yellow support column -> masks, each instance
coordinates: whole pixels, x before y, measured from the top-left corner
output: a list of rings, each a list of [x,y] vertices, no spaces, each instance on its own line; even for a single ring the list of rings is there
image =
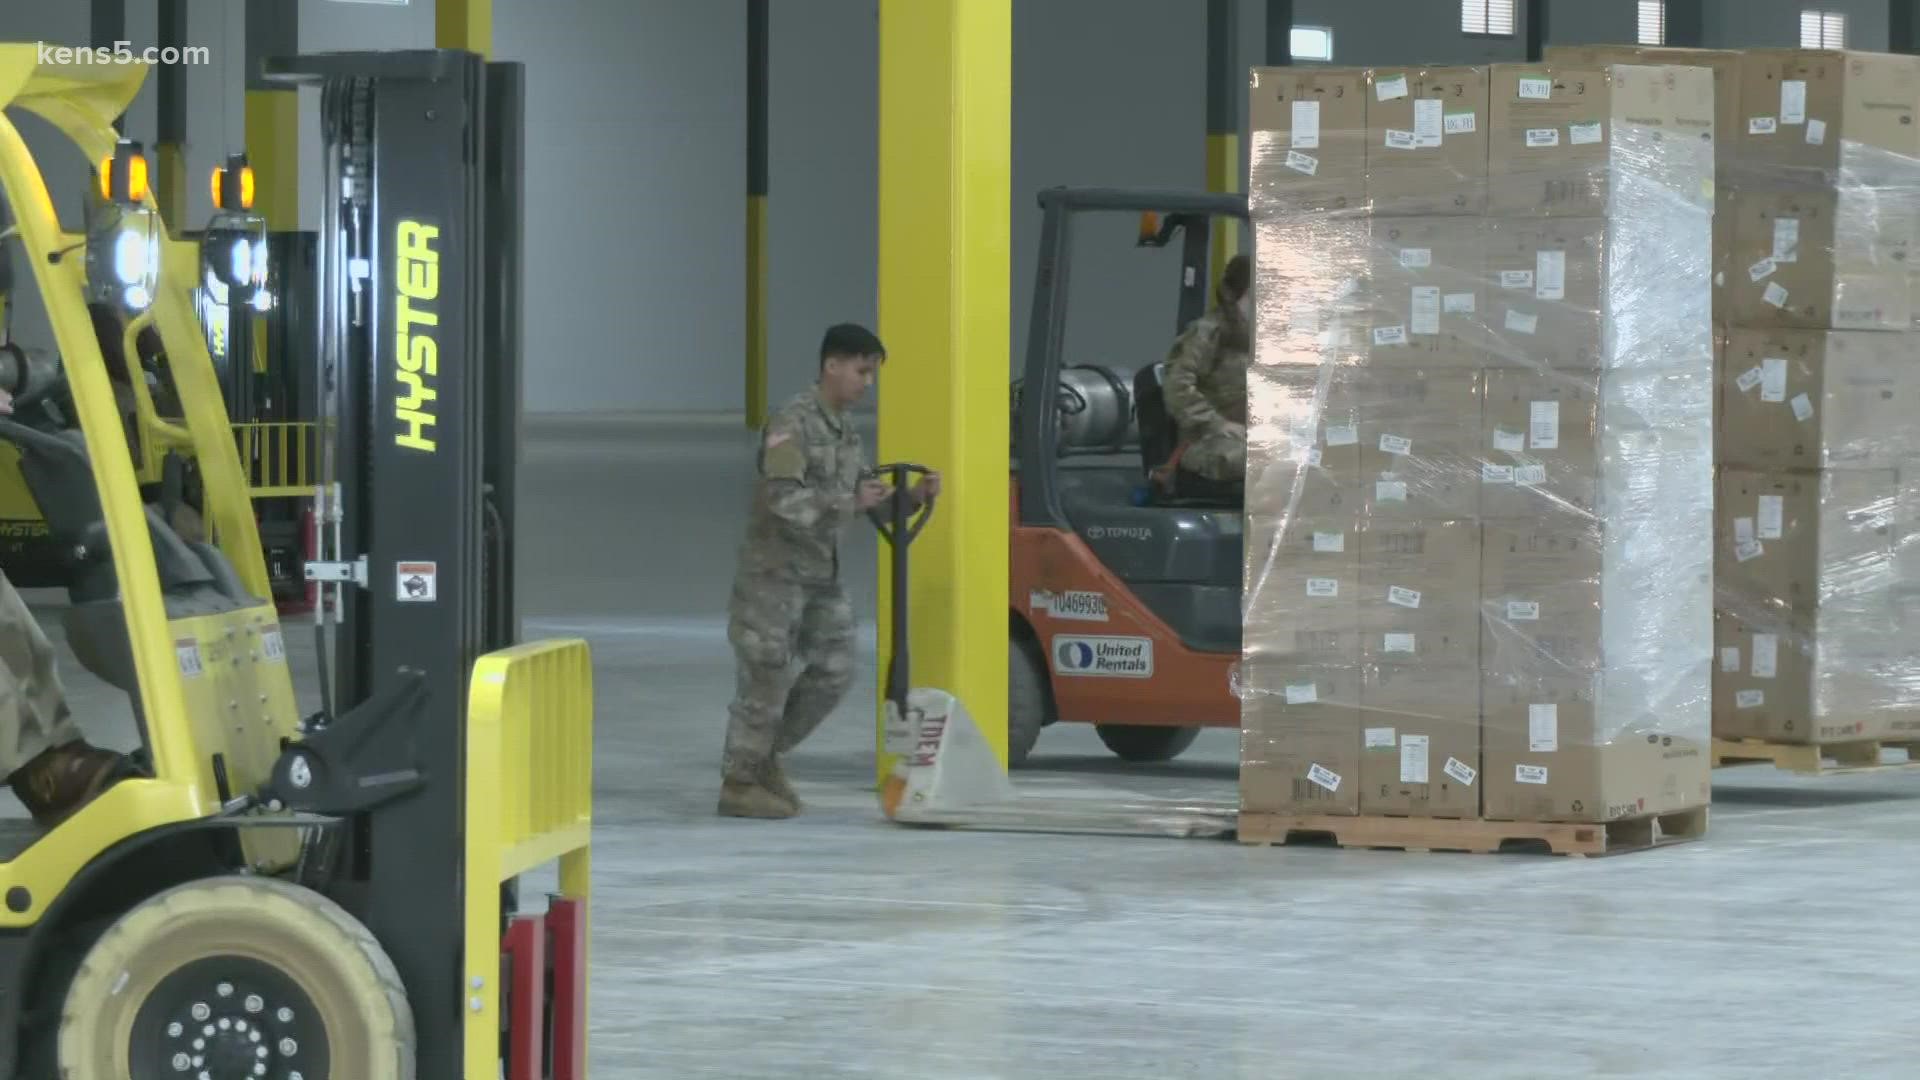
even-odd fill
[[[490,59],[492,46],[492,20],[493,0],[435,0],[436,47],[447,49],[459,49],[473,52]]]
[[[1007,682],[1011,59],[1011,0],[879,0],[879,332],[890,354],[880,378],[878,462],[913,461],[943,472],[943,493],[929,525],[911,547],[912,683],[947,690],[960,698],[1005,762]],[[890,625],[889,576],[883,559],[880,576],[881,626]],[[887,634],[881,633],[881,668],[889,660]],[[881,744],[880,776],[893,767]]]
[[[747,240],[745,297],[746,345],[744,384],[744,412],[748,428],[758,430],[766,423],[768,411],[767,342],[767,206],[769,171],[768,152],[768,72],[770,13],[767,0],[748,0]]]
[[[1238,59],[1237,0],[1208,0],[1208,34],[1206,184],[1211,193],[1237,193],[1240,189],[1239,103],[1246,93],[1246,73]],[[1229,216],[1215,220],[1210,248],[1212,283],[1219,282],[1226,264],[1238,252],[1239,223]]]

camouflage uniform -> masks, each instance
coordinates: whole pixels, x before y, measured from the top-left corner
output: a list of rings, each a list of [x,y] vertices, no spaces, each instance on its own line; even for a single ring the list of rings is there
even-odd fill
[[[46,750],[74,742],[82,737],[71,716],[55,665],[55,651],[15,588],[0,574],[0,779],[7,779]]]
[[[1226,422],[1246,424],[1248,400],[1247,377],[1250,348],[1245,324],[1237,308],[1222,303],[1192,323],[1173,344],[1163,380],[1163,390],[1169,413],[1186,447],[1180,458],[1181,467],[1206,479],[1237,483],[1245,477],[1246,436],[1227,431]]]
[[[861,440],[849,416],[830,407],[812,390],[790,399],[768,420],[761,442],[756,486],[729,607],[729,636],[738,662],[736,695],[731,706],[724,767],[727,781],[755,783],[777,759],[805,739],[840,702],[851,685],[855,620],[839,578],[837,534],[844,525],[860,516],[855,496],[866,462]],[[803,665],[796,677],[790,671],[795,658]]]

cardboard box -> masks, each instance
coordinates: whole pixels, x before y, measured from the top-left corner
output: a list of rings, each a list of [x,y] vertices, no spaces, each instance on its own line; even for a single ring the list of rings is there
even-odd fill
[[[1602,366],[1606,345],[1603,328],[1611,307],[1602,285],[1608,280],[1609,238],[1618,232],[1606,218],[1513,219],[1488,220],[1484,246],[1486,307],[1483,323],[1491,339],[1491,356],[1502,365],[1523,368],[1550,367],[1596,369]]]
[[[1480,630],[1480,526],[1469,518],[1457,520],[1367,520],[1361,531],[1359,622],[1362,636],[1362,663],[1468,661],[1477,667]]]
[[[1457,657],[1365,665],[1362,672],[1360,720],[1362,727],[1361,814],[1472,818],[1479,816],[1480,728],[1480,688],[1474,652],[1468,650]]]
[[[1358,409],[1350,385],[1356,374],[1333,373],[1323,378],[1318,366],[1301,365],[1264,370],[1256,381],[1261,390],[1249,396],[1249,446],[1245,503],[1250,518],[1277,521],[1298,518],[1339,517],[1356,513],[1365,505],[1361,497]]]
[[[1599,507],[1600,477],[1598,442],[1600,376],[1596,373],[1516,370],[1487,370],[1479,452],[1482,456],[1481,515],[1489,518],[1592,515]]]
[[[1662,66],[1562,67],[1540,64],[1501,64],[1492,66],[1490,81],[1489,213],[1496,215],[1595,217],[1626,210],[1615,198],[1638,199],[1631,188],[1616,188],[1615,178],[1630,175],[1653,184],[1649,191],[1663,186],[1711,198],[1714,149],[1713,73],[1699,68]]]
[[[1243,637],[1253,643],[1250,649],[1286,662],[1305,665],[1350,663],[1359,653],[1359,620],[1363,591],[1359,568],[1362,540],[1358,517],[1281,518],[1277,515],[1257,514],[1247,533],[1245,580],[1251,582],[1243,616]]]
[[[1367,309],[1365,353],[1368,368],[1476,368],[1483,362],[1484,346],[1483,219],[1455,217],[1375,218],[1372,223],[1372,248],[1364,302]]]
[[[1831,184],[1843,173],[1850,183],[1911,171],[1898,158],[1920,156],[1920,57],[1848,51],[1789,49],[1746,49],[1741,60],[1741,102],[1744,120],[1734,133],[1741,186]]]
[[[1437,519],[1470,518],[1477,512],[1479,470],[1475,458],[1479,411],[1479,377],[1469,370],[1361,370],[1352,379],[1358,418],[1360,468],[1358,492],[1365,513],[1372,519]]]
[[[1243,693],[1240,786],[1242,812],[1285,814],[1357,814],[1360,792],[1359,665],[1294,665],[1258,654],[1249,654],[1242,662]]]
[[[1488,70],[1483,67],[1373,69],[1368,72],[1367,117],[1367,196],[1373,215],[1483,214],[1485,210],[1488,161]]]
[[[1721,470],[1717,503],[1716,606],[1722,611],[1766,613],[1771,617],[1807,616],[1836,601],[1887,597],[1903,582],[1903,534],[1912,527],[1915,476],[1895,470],[1827,470],[1815,473],[1727,468]]]
[[[1483,816],[1499,820],[1601,822],[1674,812],[1710,802],[1710,755],[1706,740],[1688,733],[1705,729],[1686,718],[1641,711],[1642,700],[1626,684],[1603,673],[1571,673],[1489,680],[1483,690]]]
[[[1735,143],[1732,134],[1740,125],[1741,50],[1674,48],[1626,45],[1555,45],[1544,49],[1543,61],[1552,68],[1603,69],[1619,65],[1699,67],[1710,71],[1713,78],[1716,166],[1723,169],[1734,161]]]
[[[1910,646],[1919,627],[1904,605],[1886,596],[1837,601],[1806,615],[1777,617],[1761,608],[1745,606],[1721,612],[1717,625],[1713,733],[1723,739],[1754,738],[1793,743],[1833,743],[1873,739],[1920,739],[1920,663]]]
[[[1914,416],[1920,415],[1920,367],[1914,362],[1920,339],[1909,335],[1870,332],[1736,329],[1730,330],[1719,379],[1720,415],[1717,442],[1720,463],[1761,469],[1892,468],[1920,454],[1912,429]]]
[[[1736,326],[1906,331],[1916,326],[1915,256],[1920,222],[1918,192],[1852,188],[1801,192],[1744,191],[1731,198],[1734,244],[1730,257],[1730,309]]]
[[[1366,79],[1362,68],[1254,68],[1250,74],[1249,122],[1252,150],[1249,196],[1255,206],[1286,206],[1298,211],[1364,209],[1367,158]]]
[[[1483,527],[1481,590],[1482,628],[1482,668],[1490,680],[1512,680],[1601,670],[1613,656],[1632,658],[1640,641],[1632,628],[1605,618],[1605,538],[1602,525],[1596,521],[1574,522],[1528,518],[1487,521]],[[1703,648],[1711,630],[1705,626],[1696,643]],[[1610,629],[1616,636],[1611,642],[1605,638]]]

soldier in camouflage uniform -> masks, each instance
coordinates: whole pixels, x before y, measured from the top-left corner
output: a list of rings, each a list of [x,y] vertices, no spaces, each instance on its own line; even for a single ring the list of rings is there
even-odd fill
[[[1171,349],[1162,384],[1168,411],[1179,432],[1178,467],[1215,482],[1238,483],[1244,479],[1247,438],[1247,371],[1251,352],[1250,319],[1250,264],[1245,254],[1230,259],[1217,291],[1215,308],[1193,322],[1178,338]]]
[[[839,578],[837,537],[843,526],[878,507],[891,493],[888,485],[866,476],[867,460],[848,409],[864,395],[886,353],[878,339],[864,328],[844,324],[830,328],[822,342],[819,378],[814,388],[791,399],[771,416],[761,436],[757,480],[729,608],[729,638],[737,658],[737,689],[730,711],[719,813],[736,816],[780,819],[802,809],[780,766],[780,758],[807,737],[841,701],[849,687],[853,670],[854,617]],[[916,503],[938,493],[938,476],[928,476],[912,491]]]

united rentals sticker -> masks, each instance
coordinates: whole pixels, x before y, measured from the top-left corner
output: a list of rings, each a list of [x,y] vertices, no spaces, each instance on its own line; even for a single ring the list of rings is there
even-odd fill
[[[1127,678],[1151,678],[1154,670],[1152,639],[1141,637],[1096,637],[1062,636],[1053,639],[1053,655],[1056,671],[1064,676]]]

